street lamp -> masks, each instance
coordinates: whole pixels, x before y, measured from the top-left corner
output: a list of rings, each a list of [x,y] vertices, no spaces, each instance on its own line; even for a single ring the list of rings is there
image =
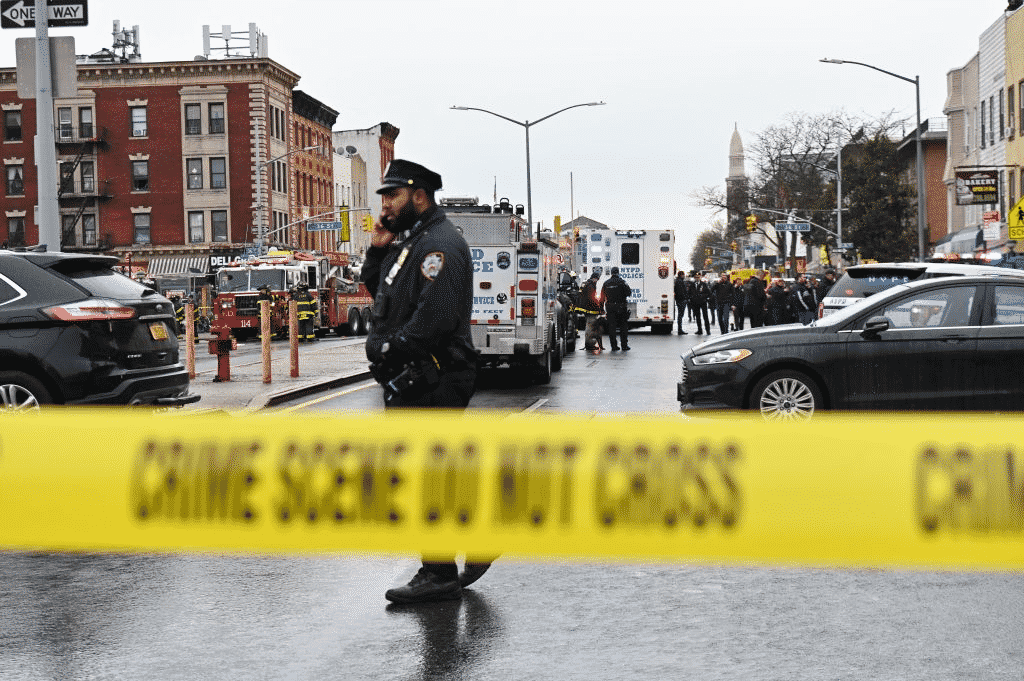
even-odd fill
[[[603,101],[571,105],[554,112],[534,121],[519,121],[485,109],[473,107],[455,106],[449,107],[454,110],[473,111],[479,111],[484,112],[521,126],[525,129],[526,147],[527,191],[527,217],[530,227],[531,235],[534,228],[532,214],[532,198],[530,168],[530,155],[529,132],[530,127],[569,109],[580,107],[604,105]]]
[[[916,126],[915,130],[916,148],[916,164],[918,216],[918,262],[925,262],[926,189],[924,179],[924,165],[921,134],[920,94],[919,75],[912,79],[869,64],[855,61],[823,58],[820,62],[834,64],[853,64],[863,66],[881,72],[898,79],[915,84],[916,93]]]
[[[260,250],[260,255],[265,255],[266,245],[264,242],[266,233],[263,227],[263,219],[265,216],[266,207],[263,197],[263,169],[269,164],[287,157],[295,153],[310,151],[314,149],[322,149],[322,145],[312,145],[307,147],[292,150],[286,153],[270,159],[266,160],[257,161],[257,203],[256,207],[259,212],[259,224],[257,227],[257,239]]]

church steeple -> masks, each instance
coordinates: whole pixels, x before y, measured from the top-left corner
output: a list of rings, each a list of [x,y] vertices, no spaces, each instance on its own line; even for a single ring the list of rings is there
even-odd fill
[[[727,180],[730,182],[746,179],[744,150],[738,129],[737,123],[730,142],[729,161],[729,174]]]

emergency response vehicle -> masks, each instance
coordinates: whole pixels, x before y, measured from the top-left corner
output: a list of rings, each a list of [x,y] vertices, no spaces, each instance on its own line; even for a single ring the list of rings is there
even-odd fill
[[[479,205],[477,199],[447,199],[440,203],[448,218],[462,233],[469,246],[473,267],[473,301],[471,317],[472,339],[483,366],[528,367],[540,383],[550,383],[552,373],[560,370],[563,356],[567,349],[565,327],[567,314],[558,298],[558,245],[550,240],[531,238],[528,226],[521,216],[521,206],[514,208],[505,198],[496,206]]]
[[[216,294],[213,306],[214,318],[211,329],[214,334],[227,327],[234,337],[244,340],[257,336],[260,330],[259,299],[261,289],[267,288],[271,297],[271,333],[275,336],[286,335],[288,326],[288,305],[293,290],[301,283],[306,284],[312,297],[317,301],[318,314],[314,320],[314,330],[319,336],[331,329],[339,335],[361,335],[368,332],[371,321],[372,298],[364,285],[356,280],[355,268],[351,267],[348,254],[342,253],[317,254],[288,251],[272,251],[266,255],[251,259],[243,265],[220,268],[216,274]]]
[[[620,277],[633,289],[628,301],[630,313],[628,323],[630,328],[650,326],[652,333],[669,334],[672,329],[674,306],[673,280],[675,275],[674,246],[674,233],[669,230],[616,230],[600,228],[579,229],[574,252],[574,268],[583,282],[595,271],[599,272],[598,292],[608,278],[611,267],[618,266]]]

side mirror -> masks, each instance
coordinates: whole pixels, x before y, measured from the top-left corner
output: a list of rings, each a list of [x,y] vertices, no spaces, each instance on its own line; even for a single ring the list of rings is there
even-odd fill
[[[876,336],[889,329],[891,324],[889,318],[882,316],[874,316],[867,320],[861,333],[862,337]]]

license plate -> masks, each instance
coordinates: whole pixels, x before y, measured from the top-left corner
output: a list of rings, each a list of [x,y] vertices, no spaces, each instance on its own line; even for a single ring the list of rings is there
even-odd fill
[[[166,327],[163,322],[154,322],[149,325],[149,329],[152,339],[160,341],[169,339],[169,335]]]

